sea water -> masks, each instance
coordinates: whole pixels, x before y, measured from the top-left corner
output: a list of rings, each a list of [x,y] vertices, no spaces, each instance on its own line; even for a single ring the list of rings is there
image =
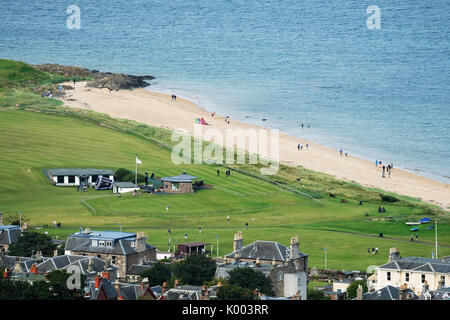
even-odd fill
[[[2,2],[0,6],[0,58],[15,59],[35,64],[54,63],[79,66],[104,71],[156,76],[151,89],[189,97],[208,110],[267,127],[280,129],[287,133],[314,141],[373,161],[379,160],[440,181],[450,182],[450,1],[386,0],[341,0],[337,1],[261,0],[120,0],[108,1],[16,0]],[[80,10],[80,29],[69,29],[67,8],[75,4]],[[368,7],[374,5],[380,9],[380,29],[368,29]]]

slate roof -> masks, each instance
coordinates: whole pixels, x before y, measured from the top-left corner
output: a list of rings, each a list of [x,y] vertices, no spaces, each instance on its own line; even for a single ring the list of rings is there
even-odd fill
[[[443,287],[443,288],[435,290],[430,290],[420,296],[419,300],[425,300],[425,296],[430,296],[431,300],[450,300],[450,287]]]
[[[272,260],[285,262],[289,256],[289,247],[283,245],[277,242],[269,241],[262,241],[258,240],[249,245],[246,246],[227,255],[226,258],[234,258],[236,253],[239,253],[239,257],[243,259],[251,259],[256,260],[257,257],[261,260]],[[307,256],[305,253],[299,252],[301,257]]]
[[[186,174],[182,174],[177,176],[173,176],[165,177],[161,178],[162,181],[175,182],[180,182],[191,183],[193,179],[194,180],[199,178],[197,177]]]
[[[385,287],[378,290],[374,292],[368,293],[363,294],[363,300],[398,300],[399,298],[399,288],[397,288],[389,285]],[[407,293],[408,295],[412,295],[413,299],[418,299],[418,297],[414,292],[413,290],[409,289],[407,289]]]
[[[130,182],[115,182],[114,181],[113,186],[121,188],[134,188],[137,186],[134,183]]]
[[[136,248],[132,246],[136,239],[136,234],[130,233],[107,231],[91,231],[90,234],[79,232],[68,236],[65,247],[66,251],[84,252],[122,255],[128,255],[136,252]],[[113,247],[108,247],[92,246],[92,240],[108,240],[113,241]],[[146,250],[149,250],[155,247],[146,243]]]
[[[99,272],[104,271],[106,263],[102,260],[96,257],[92,257],[77,255],[64,255],[55,257],[49,258],[44,261],[36,265],[37,271],[42,274],[56,270],[66,270],[69,266],[73,265],[77,265],[80,269],[83,274],[88,276],[91,275],[95,275]],[[113,271],[117,270],[117,267],[113,266],[109,266],[108,269],[109,271]],[[88,271],[89,265],[91,258],[93,262],[91,272]]]
[[[21,229],[19,226],[13,225],[0,225],[0,244],[5,245],[10,245],[14,243],[18,240],[21,235]]]
[[[14,269],[16,261],[19,260],[20,262],[21,267],[24,272],[30,272],[30,268],[36,261],[35,259],[28,257],[20,257],[4,255],[0,255],[0,264],[6,265],[8,267],[12,270]]]
[[[140,275],[145,271],[149,270],[152,266],[151,264],[134,264],[128,269],[127,274],[130,275]]]
[[[446,273],[450,273],[450,261],[445,260],[441,259],[434,259],[415,257],[408,257],[406,258],[402,258],[389,262],[378,267],[378,269],[384,269],[405,270],[416,271],[429,272]]]
[[[203,289],[199,286],[181,286],[177,288],[173,288],[164,293],[164,297],[168,300],[201,300],[202,290]]]
[[[260,271],[267,276],[269,275],[271,270],[272,270],[272,265],[265,264],[261,264],[258,266],[254,263],[243,262],[237,263],[239,262],[233,262],[233,263],[221,265],[217,266],[215,274],[215,279],[221,278],[228,279],[229,277],[229,272],[234,269],[237,268],[253,268],[251,269],[256,270]]]
[[[115,175],[114,171],[107,169],[103,169],[83,168],[60,168],[56,169],[48,169],[47,171],[49,175],[54,176],[76,176],[89,175],[87,176],[94,175]]]

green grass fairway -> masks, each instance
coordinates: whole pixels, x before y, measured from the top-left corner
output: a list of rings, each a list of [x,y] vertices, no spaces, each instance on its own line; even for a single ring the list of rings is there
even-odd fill
[[[0,110],[0,180],[0,210],[6,215],[22,211],[32,227],[42,227],[56,220],[62,223],[63,229],[42,228],[37,230],[64,237],[82,227],[118,230],[118,223],[122,223],[124,231],[146,231],[150,242],[162,250],[168,250],[168,227],[173,231],[173,241],[184,242],[184,233],[188,233],[188,241],[205,241],[213,244],[216,256],[216,236],[219,236],[219,252],[221,256],[232,251],[233,233],[243,230],[245,245],[257,239],[278,241],[287,245],[291,236],[298,235],[301,243],[301,250],[310,254],[310,266],[323,267],[323,248],[328,247],[328,267],[338,269],[357,269],[363,271],[370,265],[385,262],[390,247],[395,246],[399,247],[403,255],[430,256],[433,247],[424,243],[409,243],[409,228],[403,224],[405,220],[418,219],[423,216],[423,208],[406,202],[399,204],[383,204],[392,220],[367,221],[363,213],[368,212],[371,219],[380,218],[377,212],[380,201],[370,201],[359,207],[358,201],[349,199],[349,203],[340,203],[340,199],[324,198],[319,200],[322,206],[266,182],[233,172],[230,178],[216,174],[217,167],[205,165],[189,165],[175,166],[170,160],[170,151],[155,143],[131,134],[122,133],[93,123],[68,117],[17,110]],[[135,198],[128,194],[119,198],[108,191],[77,192],[75,187],[53,187],[42,173],[42,168],[61,167],[91,167],[116,169],[120,167],[134,170],[134,157],[137,152],[142,163],[138,170],[153,172],[158,176],[174,175],[186,171],[201,178],[214,188],[183,195],[150,195],[142,194]],[[439,225],[441,245],[450,245],[448,224]],[[420,240],[432,243],[435,234],[421,225]],[[367,255],[367,247],[379,247],[380,255]],[[440,255],[450,255],[450,248],[440,246]],[[382,231],[388,239],[370,237]],[[82,199],[95,210],[91,212],[82,204]],[[198,234],[198,226],[202,226],[202,234]],[[249,229],[245,230],[245,222],[249,222]],[[226,221],[228,214],[231,219]]]
[[[426,230],[426,225],[419,226],[420,242],[409,242],[410,228],[403,223],[429,217],[439,222],[439,257],[450,255],[450,225],[448,213],[414,199],[393,194],[399,201],[393,202],[381,202],[380,193],[388,193],[337,180],[331,176],[297,167],[280,166],[279,172],[268,180],[254,175],[258,173],[259,165],[242,165],[233,167],[246,171],[241,174],[233,171],[230,177],[225,177],[225,168],[205,165],[174,165],[171,160],[171,143],[169,131],[126,120],[115,119],[89,111],[64,108],[59,100],[44,98],[32,92],[66,79],[60,76],[36,70],[23,63],[0,59],[0,208],[6,223],[9,216],[21,211],[32,230],[63,238],[83,227],[101,230],[118,230],[120,222],[124,231],[136,232],[145,230],[149,237],[148,242],[164,251],[168,249],[168,227],[173,231],[172,244],[186,241],[183,234],[188,233],[188,241],[201,241],[213,244],[213,256],[217,255],[217,243],[220,257],[231,252],[234,232],[243,231],[245,245],[257,240],[277,241],[288,246],[290,237],[297,235],[300,240],[300,250],[310,255],[309,265],[324,268],[324,247],[328,248],[328,268],[365,271],[369,265],[381,264],[386,261],[390,247],[398,246],[403,256],[430,256],[433,249],[434,230]],[[56,187],[51,185],[42,170],[48,168],[98,168],[113,169],[124,168],[134,170],[136,153],[142,161],[138,171],[153,172],[160,177],[180,174],[185,171],[202,179],[213,188],[182,195],[154,195],[142,194],[137,197],[125,194],[120,198],[108,191],[77,192],[76,187]],[[303,197],[288,190],[294,188],[316,198]],[[54,220],[61,222],[63,227],[59,229],[47,228]],[[380,254],[367,254],[367,248],[378,247]],[[388,211],[380,215],[376,209],[381,205]],[[222,171],[220,177],[215,173],[218,168]],[[386,238],[376,237],[381,231]],[[250,224],[248,230],[244,228],[246,221]],[[341,203],[342,198],[348,199],[348,203]],[[337,198],[330,198],[329,193],[335,194]],[[300,184],[296,177],[302,177]]]

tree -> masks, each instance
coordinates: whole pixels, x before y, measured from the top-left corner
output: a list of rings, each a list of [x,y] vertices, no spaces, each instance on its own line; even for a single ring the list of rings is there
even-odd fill
[[[149,284],[151,286],[161,285],[169,280],[172,274],[169,265],[165,264],[166,263],[157,262],[148,270],[145,271],[140,275],[144,278],[148,278]]]
[[[216,264],[214,260],[210,258],[203,254],[191,254],[184,260],[180,262],[173,264],[173,272],[176,277],[183,283],[193,285],[202,285],[205,281],[209,281],[213,279],[215,272],[216,268]]]
[[[9,215],[5,217],[5,220],[9,225],[13,225],[20,226],[20,225],[22,221],[22,224],[29,221],[29,219],[17,212],[17,213]]]
[[[307,294],[307,299],[310,300],[330,300],[330,297],[325,296],[323,292],[319,290],[312,289],[308,289]]]
[[[251,290],[258,289],[262,293],[271,296],[275,294],[273,290],[272,284],[270,279],[264,275],[261,271],[255,270],[248,268],[235,268],[228,273],[229,275],[228,283],[231,285],[235,285],[247,289]]]
[[[33,282],[32,284],[27,281],[17,280],[11,280],[0,278],[0,300],[78,300],[84,298],[82,288],[84,288],[86,276],[82,275],[81,274],[80,289],[68,289],[67,281],[70,276],[66,271],[60,270],[56,270],[46,275],[46,280],[38,280]]]
[[[15,244],[11,245],[9,249],[9,255],[13,256],[17,256],[30,257],[34,252],[41,251],[44,256],[53,256],[54,251],[57,246],[51,242],[51,238],[45,234],[41,234],[34,232],[28,232],[23,234],[18,240]]]
[[[363,289],[363,293],[369,292],[368,291],[368,289],[366,281],[362,280],[359,280],[352,282],[347,289],[347,300],[351,300],[357,296],[357,291],[358,285],[361,285]]]
[[[124,168],[120,168],[116,170],[115,175],[115,179],[118,181],[124,181],[123,178],[128,175],[132,173],[130,170]]]
[[[227,284],[218,288],[217,295],[217,299],[220,300],[255,300],[255,297],[252,290],[246,289],[239,286]]]
[[[80,289],[69,289],[67,284],[68,282],[68,278],[72,275],[64,270],[56,270],[47,274],[46,277],[47,282],[50,293],[50,300],[78,300],[84,297],[82,288],[84,288],[86,276],[81,275],[80,282]]]

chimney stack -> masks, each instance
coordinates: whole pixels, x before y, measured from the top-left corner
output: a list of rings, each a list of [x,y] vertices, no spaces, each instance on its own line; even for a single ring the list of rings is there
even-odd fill
[[[37,274],[38,273],[37,270],[36,264],[34,263],[30,268],[30,272],[34,274]]]
[[[147,237],[146,237],[144,232],[139,232],[136,237],[136,242],[135,247],[137,252],[141,252],[146,250],[146,245]]]
[[[439,280],[437,290],[441,290],[444,286],[445,285],[445,281],[441,276],[440,282]]]
[[[363,300],[363,290],[362,285],[358,285],[357,292],[357,298],[355,299],[359,300]]]
[[[236,251],[242,248],[243,244],[242,232],[240,231],[234,235],[233,251]]]
[[[400,252],[399,252],[398,248],[394,247],[395,248],[390,248],[389,258],[388,262],[393,262],[394,260],[398,260],[400,256]]]
[[[141,291],[143,291],[147,288],[148,284],[149,283],[148,278],[144,278],[141,283],[140,286]]]
[[[94,271],[93,270],[94,263],[94,259],[92,258],[89,259],[88,267],[87,271],[90,272]]]
[[[400,289],[398,295],[399,293],[399,298],[397,299],[402,300],[408,300],[407,293],[407,288],[406,284],[400,286]]]
[[[427,281],[425,281],[422,288],[422,294],[425,294],[428,290],[429,292],[429,286]]]
[[[95,279],[95,289],[99,289],[99,287],[103,279],[102,278],[98,273]]]
[[[300,258],[299,245],[298,235],[294,237],[292,237],[290,243],[290,252],[289,256],[291,260],[294,259]]]

